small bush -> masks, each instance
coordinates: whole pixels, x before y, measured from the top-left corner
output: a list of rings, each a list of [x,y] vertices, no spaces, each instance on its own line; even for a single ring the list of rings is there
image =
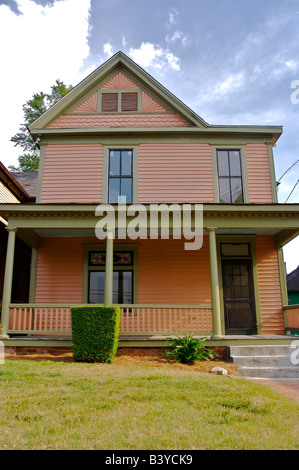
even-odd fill
[[[209,360],[214,359],[217,355],[214,351],[204,346],[204,342],[207,338],[194,338],[194,335],[186,333],[183,337],[171,338],[167,338],[166,342],[171,345],[173,349],[166,351],[166,355],[171,358],[175,358],[177,362],[184,363],[186,364],[201,360]]]
[[[71,308],[72,322],[72,332],[73,354],[74,360],[80,362],[105,362],[110,363],[112,362],[118,346],[119,329],[120,319],[120,307],[92,306],[79,306]]]

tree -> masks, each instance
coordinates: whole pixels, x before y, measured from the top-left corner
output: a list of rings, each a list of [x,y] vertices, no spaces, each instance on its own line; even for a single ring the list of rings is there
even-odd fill
[[[64,96],[72,89],[72,85],[66,86],[64,83],[57,79],[55,84],[51,88],[51,92],[47,94],[43,92],[33,94],[33,98],[29,100],[23,105],[24,121],[20,126],[19,132],[14,135],[11,140],[16,146],[20,146],[23,150],[24,154],[18,157],[19,167],[9,166],[9,169],[14,172],[18,171],[24,172],[37,171],[39,164],[39,149],[37,144],[33,139],[28,129],[29,125]]]

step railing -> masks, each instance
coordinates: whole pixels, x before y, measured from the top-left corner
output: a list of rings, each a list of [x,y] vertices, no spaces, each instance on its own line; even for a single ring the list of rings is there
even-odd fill
[[[120,334],[126,335],[137,335],[192,332],[203,334],[211,334],[213,329],[212,324],[212,306],[176,305],[145,305],[129,304],[127,305],[120,305],[121,311],[120,330]],[[10,310],[9,327],[8,332],[11,336],[13,334],[36,335],[71,335],[71,305],[63,304],[10,304]]]

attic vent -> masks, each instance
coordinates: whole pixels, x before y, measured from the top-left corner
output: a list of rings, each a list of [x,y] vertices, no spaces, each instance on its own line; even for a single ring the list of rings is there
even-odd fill
[[[121,109],[123,112],[130,111],[137,111],[138,96],[137,93],[122,93],[121,102]]]
[[[118,94],[116,93],[103,93],[102,96],[102,108],[101,106],[102,112],[117,112],[118,110]]]

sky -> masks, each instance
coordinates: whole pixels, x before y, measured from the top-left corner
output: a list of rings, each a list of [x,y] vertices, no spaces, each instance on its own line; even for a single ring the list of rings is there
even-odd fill
[[[48,92],[57,79],[75,86],[116,52],[122,51],[136,62],[209,124],[218,125],[283,125],[283,132],[274,151],[274,156],[279,202],[299,203],[299,0],[71,0],[0,0],[0,74],[1,106],[0,159],[6,166],[17,165],[17,159],[21,152],[10,140],[18,131],[23,119],[22,105],[37,92]],[[288,245],[284,249],[287,272],[293,271],[299,264],[299,237]]]

